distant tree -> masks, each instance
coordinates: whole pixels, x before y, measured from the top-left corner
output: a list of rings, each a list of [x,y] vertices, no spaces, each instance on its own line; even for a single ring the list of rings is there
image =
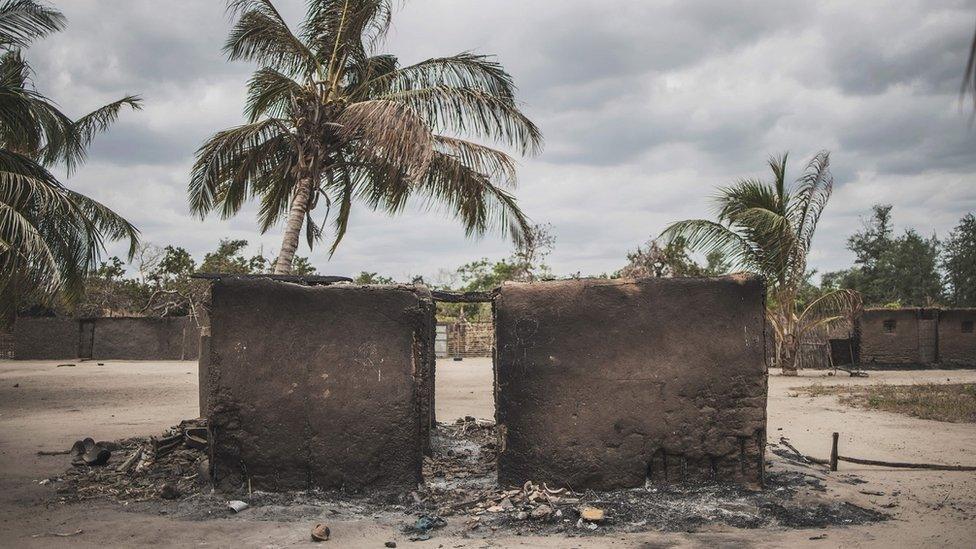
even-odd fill
[[[639,246],[636,251],[627,254],[628,264],[615,274],[620,277],[631,278],[713,276],[727,272],[730,266],[721,250],[711,250],[706,257],[707,265],[703,267],[694,261],[688,254],[687,241],[683,236],[676,236],[661,246],[657,239],[650,239],[643,248]]]
[[[354,282],[358,284],[393,284],[395,280],[389,277],[382,276],[375,272],[362,271],[354,278]]]
[[[266,271],[267,260],[260,255],[255,255],[249,258],[245,257],[242,252],[248,246],[248,241],[240,239],[234,240],[225,238],[220,241],[216,250],[206,254],[200,267],[199,272],[235,274],[258,274]]]
[[[902,236],[893,237],[891,205],[875,205],[872,209],[872,215],[861,230],[848,238],[848,247],[855,255],[855,265],[851,269],[824,274],[821,286],[851,289],[859,292],[865,304],[876,306],[894,305],[911,306],[924,306],[938,303],[943,297],[942,281],[939,272],[939,243],[935,236],[925,239],[912,229],[906,230]]]
[[[923,306],[938,305],[944,299],[943,282],[939,270],[939,242],[934,235],[926,240],[913,229],[907,229],[904,234],[893,241],[885,264],[889,270],[884,273],[883,279],[887,288],[888,302],[897,302],[904,305]]]
[[[309,258],[296,255],[294,258],[292,270],[292,274],[302,276],[308,276],[316,274],[317,270],[310,262]]]
[[[839,287],[853,289],[860,293],[865,303],[878,304],[891,300],[891,289],[890,285],[891,267],[890,262],[893,242],[892,215],[892,205],[878,205],[872,206],[872,215],[869,221],[863,223],[862,230],[849,237],[847,248],[855,254],[855,267],[845,272],[831,273],[831,280],[836,280]]]
[[[941,265],[945,273],[945,280],[947,288],[947,301],[955,307],[976,307],[976,218],[971,212],[961,219],[959,223],[946,239],[943,244],[943,253]]]
[[[176,247],[169,245],[164,248],[164,253],[155,270],[151,276],[158,281],[163,281],[183,278],[187,277],[195,271],[196,267],[195,261],[187,250],[181,247]]]
[[[517,243],[508,263],[514,268],[506,280],[524,281],[528,282],[552,276],[551,268],[545,263],[554,248],[556,239],[552,232],[551,224],[533,224],[527,232],[525,238]]]
[[[147,298],[150,292],[147,286],[137,279],[125,277],[125,263],[120,258],[113,256],[104,261],[86,277],[83,296],[72,307],[71,313],[83,316],[127,316],[135,313]]]

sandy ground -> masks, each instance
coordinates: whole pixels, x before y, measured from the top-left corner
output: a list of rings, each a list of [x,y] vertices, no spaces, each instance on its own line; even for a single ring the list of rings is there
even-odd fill
[[[106,440],[157,433],[185,418],[197,417],[196,364],[191,362],[80,362],[71,367],[58,367],[58,362],[0,361],[0,547],[163,545],[221,547],[272,547],[308,545],[309,521],[248,520],[246,516],[191,522],[143,512],[132,512],[115,503],[65,504],[55,503],[52,485],[40,486],[36,481],[61,473],[69,462],[66,456],[36,456],[36,451],[64,449],[83,435]],[[893,514],[893,520],[864,526],[810,530],[722,528],[693,533],[645,533],[583,538],[523,536],[472,538],[440,535],[427,542],[408,543],[396,530],[396,524],[361,521],[330,522],[334,538],[320,547],[382,547],[385,541],[396,539],[400,547],[766,547],[799,546],[830,547],[976,547],[976,477],[973,473],[900,470],[842,464],[840,472],[827,475],[827,495]],[[770,377],[769,440],[773,442],[786,435],[804,453],[827,457],[831,431],[841,432],[841,454],[889,460],[976,464],[976,425],[940,423],[881,412],[870,412],[839,405],[835,396],[801,397],[790,388],[817,383],[850,383],[975,382],[976,371],[958,371],[872,372],[870,378],[827,377],[824,372],[809,371],[798,378]],[[492,369],[488,358],[438,362],[437,413],[440,422],[467,415],[492,417]],[[38,534],[77,532],[84,532],[66,539]],[[865,483],[851,485],[855,475]]]

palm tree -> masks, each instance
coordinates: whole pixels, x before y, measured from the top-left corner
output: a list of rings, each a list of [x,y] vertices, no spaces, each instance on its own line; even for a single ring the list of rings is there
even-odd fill
[[[1,320],[9,322],[18,302],[25,299],[47,301],[59,295],[70,301],[81,296],[85,276],[95,267],[107,240],[129,239],[131,256],[137,242],[137,231],[131,224],[100,203],[67,188],[48,170],[60,166],[70,175],[85,159],[87,150],[95,135],[109,127],[124,107],[139,108],[139,97],[129,96],[102,107],[76,120],[67,117],[48,99],[35,89],[31,81],[32,70],[21,54],[21,49],[36,39],[63,28],[65,20],[61,13],[33,0],[7,0],[0,5],[0,306]]]
[[[254,61],[261,65],[249,82],[246,109],[247,123],[217,133],[199,148],[188,189],[191,211],[203,217],[217,209],[224,218],[237,214],[248,199],[260,198],[259,222],[262,233],[283,219],[286,225],[274,273],[289,274],[303,225],[310,248],[322,236],[324,224],[333,218],[332,254],[346,232],[353,201],[393,214],[402,210],[411,196],[417,196],[427,205],[440,204],[461,221],[470,236],[495,228],[521,242],[530,226],[509,191],[516,182],[515,161],[506,153],[482,144],[487,141],[511,147],[521,154],[538,152],[542,137],[537,127],[518,109],[512,77],[490,57],[465,52],[401,67],[395,55],[373,53],[389,27],[393,0],[308,0],[308,12],[296,35],[269,0],[231,0],[227,7],[237,18],[224,49],[230,60]],[[322,221],[316,224],[310,213],[321,203],[327,208]]]
[[[669,240],[684,239],[688,248],[705,253],[720,252],[738,268],[760,274],[765,278],[769,294],[767,316],[774,330],[777,346],[776,359],[786,373],[795,373],[797,353],[803,337],[812,330],[842,320],[846,312],[859,303],[857,294],[848,290],[827,292],[813,301],[801,311],[797,311],[797,297],[807,271],[807,257],[818,222],[832,192],[833,180],[829,167],[829,152],[821,151],[810,161],[801,177],[788,189],[786,182],[787,154],[769,159],[768,163],[773,175],[772,183],[750,178],[720,189],[715,199],[717,221],[698,219],[672,223],[660,235]]]

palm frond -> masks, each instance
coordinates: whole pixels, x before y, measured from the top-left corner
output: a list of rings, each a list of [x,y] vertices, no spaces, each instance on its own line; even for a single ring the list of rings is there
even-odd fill
[[[480,236],[491,230],[511,238],[516,245],[522,245],[532,230],[530,220],[520,209],[515,198],[508,192],[492,183],[488,177],[466,165],[454,156],[439,153],[435,153],[432,159],[429,172],[418,190],[426,199],[426,207],[439,206],[462,223],[467,236]]]
[[[438,85],[431,87],[392,92],[380,95],[376,98],[400,102],[408,105],[421,115],[434,131],[458,133],[488,139],[508,145],[524,154],[537,152],[541,149],[542,137],[540,130],[518,107],[513,101],[476,89]]]
[[[688,249],[707,254],[713,252],[722,253],[734,267],[750,269],[757,269],[757,263],[761,262],[756,249],[743,237],[722,224],[707,220],[695,219],[673,223],[664,229],[658,237],[670,242],[679,237],[683,238]]]
[[[11,47],[27,47],[33,40],[61,30],[65,27],[66,20],[61,12],[40,2],[33,0],[6,0],[0,6],[0,46]]]
[[[224,218],[234,215],[241,208],[245,199],[251,196],[252,187],[262,175],[275,173],[280,175],[279,166],[283,159],[280,154],[264,154],[273,151],[279,152],[284,141],[291,140],[291,135],[279,119],[266,119],[218,132],[198,149],[188,188],[188,195],[192,213],[203,217],[219,205]]]
[[[315,73],[319,68],[315,55],[291,30],[283,18],[270,0],[229,0],[227,6],[229,12],[237,16],[237,20],[232,29],[224,46],[224,51],[230,60],[253,61],[273,68],[284,73],[309,75]]]
[[[301,29],[301,36],[318,54],[321,64],[334,66],[342,65],[341,59],[333,59],[334,56],[346,59],[364,59],[369,51],[376,47],[386,35],[392,19],[393,3],[388,0],[337,0],[310,2],[306,17]]]
[[[346,107],[338,118],[338,122],[342,127],[340,133],[346,141],[363,150],[366,155],[380,159],[383,165],[392,166],[398,171],[403,172],[411,179],[416,179],[424,175],[434,153],[434,140],[429,127],[424,122],[409,106],[398,102],[386,100],[371,100],[352,104]]]
[[[368,85],[390,92],[398,92],[442,86],[453,88],[463,88],[482,91],[502,99],[514,101],[516,87],[512,78],[497,61],[493,56],[480,55],[469,52],[463,52],[453,56],[429,59],[415,64],[379,74],[366,81]]]
[[[245,108],[245,114],[250,122],[256,122],[263,116],[268,116],[272,118],[283,118],[288,115],[294,100],[305,93],[303,86],[286,75],[270,67],[265,67],[256,71],[252,76],[248,84],[248,95]]]
[[[797,180],[797,184],[792,194],[790,217],[794,219],[798,238],[802,243],[805,250],[809,249],[820,217],[831,195],[833,186],[833,178],[830,172],[830,165],[829,152],[820,150],[810,161],[803,175]]]
[[[975,32],[972,40],[961,89],[960,95],[963,99],[967,93],[973,95],[974,108],[976,108],[976,34]]]
[[[141,110],[141,98],[136,95],[129,95],[99,108],[83,116],[70,124],[67,134],[61,146],[54,146],[50,144],[41,151],[40,155],[46,165],[63,162],[70,175],[87,157],[87,151],[97,134],[105,131],[117,120],[122,108],[128,107],[134,110]]]
[[[798,316],[799,338],[805,333],[823,327],[829,327],[839,322],[851,319],[863,307],[860,294],[853,290],[842,289],[829,292],[812,301]]]
[[[501,151],[467,140],[440,135],[435,135],[434,139],[438,151],[456,157],[460,162],[474,170],[485,175],[496,183],[505,187],[515,187],[517,180],[516,162],[513,158]]]
[[[108,207],[82,194],[66,189],[65,193],[69,200],[79,210],[81,215],[90,224],[92,236],[91,240],[101,248],[106,240],[114,241],[126,240],[130,243],[126,254],[130,260],[134,257],[139,241],[139,231],[129,222]],[[103,249],[96,250],[92,249],[89,258],[89,262],[94,265]]]
[[[369,99],[382,91],[389,91],[388,81],[382,78],[397,70],[399,61],[395,55],[389,54],[379,54],[356,60],[348,64],[345,71],[345,94],[355,100]]]

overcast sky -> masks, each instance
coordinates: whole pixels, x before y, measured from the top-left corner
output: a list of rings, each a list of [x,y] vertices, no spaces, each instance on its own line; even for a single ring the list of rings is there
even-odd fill
[[[521,161],[518,201],[535,222],[551,223],[557,242],[550,262],[557,274],[610,272],[625,264],[625,254],[675,220],[708,215],[713,188],[741,177],[766,176],[766,157],[789,150],[794,176],[817,149],[831,150],[836,187],[815,239],[811,265],[822,272],[847,267],[852,259],[844,243],[876,202],[893,203],[896,228],[945,235],[965,213],[976,210],[976,132],[958,98],[967,51],[976,23],[976,1],[722,1],[416,0],[403,3],[384,48],[406,63],[462,51],[495,54],[516,79],[524,109],[546,135],[545,153]],[[114,129],[99,138],[86,165],[67,184],[98,199],[137,224],[147,242],[184,246],[199,258],[223,237],[243,238],[269,256],[280,246],[280,228],[260,236],[253,208],[230,220],[190,218],[185,191],[195,149],[214,131],[241,123],[245,84],[253,66],[225,61],[220,50],[230,25],[220,0],[64,0],[56,3],[69,18],[67,30],[32,47],[27,55],[36,68],[39,87],[75,116],[129,92],[143,95],[144,111],[124,114]],[[404,279],[411,274],[428,275],[481,257],[502,258],[512,246],[496,234],[470,241],[459,226],[439,212],[412,211],[392,219],[360,208],[338,252],[329,262],[324,244],[311,253],[312,262],[323,274],[354,274],[364,269]],[[302,0],[277,0],[282,11],[295,22],[304,11]]]

